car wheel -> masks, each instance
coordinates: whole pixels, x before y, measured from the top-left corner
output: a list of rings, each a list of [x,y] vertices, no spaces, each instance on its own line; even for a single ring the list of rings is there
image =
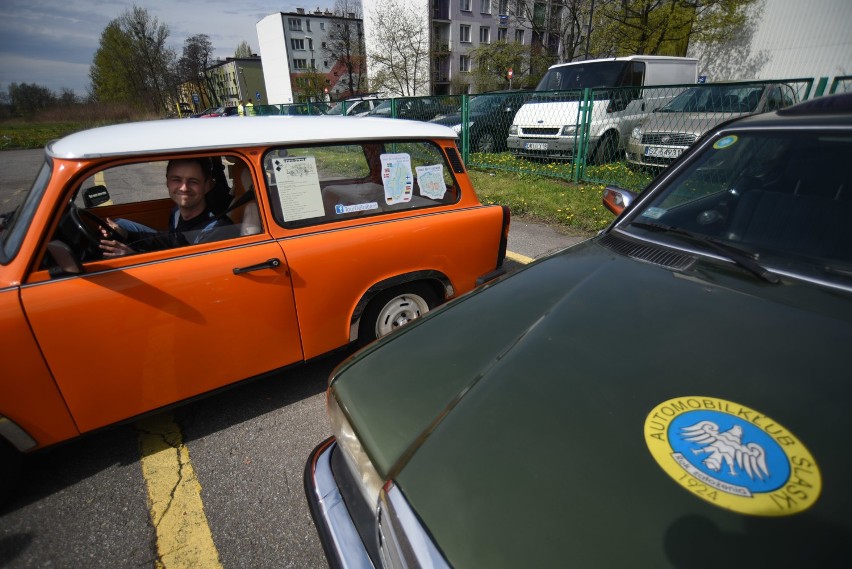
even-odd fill
[[[22,454],[15,449],[6,441],[0,438],[0,504],[4,503],[15,487],[20,477],[23,458]]]
[[[495,152],[496,148],[496,140],[493,134],[489,132],[484,132],[479,138],[475,146],[475,151],[482,153],[491,153]]]
[[[613,161],[617,161],[617,140],[614,134],[607,134],[598,143],[593,154],[591,163],[595,165],[604,164]]]
[[[381,293],[370,302],[361,319],[359,327],[359,343],[364,344],[388,334],[412,321],[426,313],[437,304],[437,297],[434,291],[424,283],[411,283]]]

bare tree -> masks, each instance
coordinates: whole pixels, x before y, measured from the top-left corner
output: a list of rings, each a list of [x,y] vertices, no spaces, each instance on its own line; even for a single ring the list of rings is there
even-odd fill
[[[211,64],[213,48],[209,37],[205,34],[197,34],[185,39],[182,56],[178,61],[178,78],[181,83],[189,84],[194,91],[199,94],[203,106],[209,103],[218,104],[218,101],[211,101],[211,95],[213,91],[209,85],[206,71]]]
[[[323,51],[324,55],[333,62],[334,66],[343,66],[347,90],[350,96],[361,91],[365,72],[364,42],[361,3],[357,0],[336,0],[333,12],[335,16],[332,22]]]
[[[252,56],[252,49],[249,43],[244,40],[237,47],[235,51],[235,58],[248,58]]]
[[[514,0],[508,4],[510,22],[514,27],[529,30],[531,35],[531,46],[539,48],[537,52],[542,55],[546,54],[551,56],[550,63],[558,62],[568,62],[582,56],[590,29],[589,25],[595,4],[595,0]]]
[[[758,0],[748,11],[746,20],[736,29],[732,30],[731,39],[727,41],[712,41],[691,46],[689,55],[697,57],[700,65],[699,73],[708,76],[711,81],[717,81],[758,78],[761,70],[770,60],[771,56],[767,50],[761,50],[755,53],[752,50],[752,41],[758,22],[762,19],[765,6],[765,0]]]
[[[371,32],[370,43],[373,47],[368,52],[372,88],[392,94],[402,96],[417,96],[428,92],[430,84],[429,75],[430,53],[430,28],[428,22],[414,7],[403,0],[385,0],[376,3],[375,10],[368,15]]]

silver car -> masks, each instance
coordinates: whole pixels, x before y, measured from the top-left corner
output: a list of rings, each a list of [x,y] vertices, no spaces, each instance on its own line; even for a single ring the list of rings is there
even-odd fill
[[[724,121],[746,115],[772,111],[788,106],[798,100],[793,88],[785,84],[751,84],[735,83],[692,87],[679,94],[667,104],[645,118],[632,132],[627,142],[626,157],[629,162],[640,166],[664,167],[669,165],[706,132]]]

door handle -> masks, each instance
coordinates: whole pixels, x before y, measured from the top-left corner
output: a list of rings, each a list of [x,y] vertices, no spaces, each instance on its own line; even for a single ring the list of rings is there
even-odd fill
[[[281,261],[276,258],[272,258],[262,263],[257,264],[244,267],[233,268],[233,274],[237,275],[243,273],[267,269],[273,269],[278,267],[281,265]]]

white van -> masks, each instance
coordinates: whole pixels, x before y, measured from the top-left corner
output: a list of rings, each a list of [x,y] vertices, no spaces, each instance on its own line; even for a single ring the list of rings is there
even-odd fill
[[[592,163],[600,163],[615,160],[622,156],[630,132],[646,114],[665,104],[683,89],[641,89],[641,87],[692,84],[697,82],[697,59],[691,58],[635,55],[627,57],[581,61],[551,66],[535,90],[547,93],[532,98],[519,109],[510,128],[506,146],[517,156],[572,159],[578,139],[578,127],[581,123],[581,107],[584,88],[595,89],[590,121],[590,135],[586,153]]]

